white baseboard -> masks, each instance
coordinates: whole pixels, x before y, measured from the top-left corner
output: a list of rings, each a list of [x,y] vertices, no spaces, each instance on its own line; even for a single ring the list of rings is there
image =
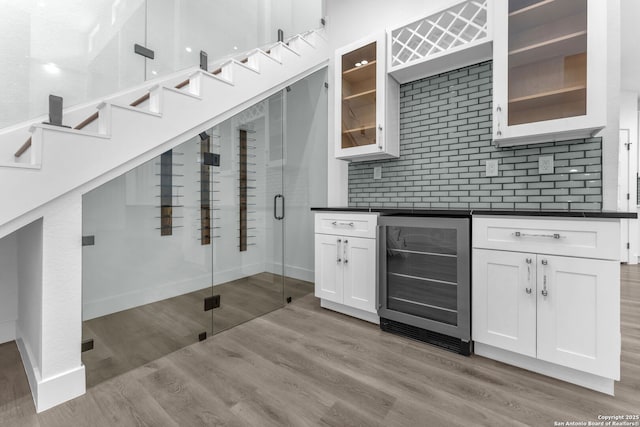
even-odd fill
[[[351,307],[346,306],[342,304],[337,303],[323,299],[321,299],[321,307],[345,314],[354,317],[376,324],[379,324],[380,320],[379,316],[375,313],[371,313],[366,311]]]
[[[33,364],[33,358],[30,351],[25,344],[21,337],[16,340],[18,347],[28,380],[37,412],[39,413],[72,399],[82,395],[86,392],[86,386],[85,367],[82,365],[69,371],[42,380],[39,368]]]
[[[38,385],[38,400],[36,404],[36,409],[38,413],[46,410],[67,401],[85,394],[86,390],[86,384],[85,367],[82,365],[71,370],[41,381]]]
[[[182,282],[166,284],[160,287],[152,287],[140,289],[135,291],[112,296],[84,303],[83,306],[83,320],[88,320],[121,311],[173,297],[205,288],[211,281],[211,275],[203,275],[199,277],[186,280]]]
[[[83,304],[83,320],[88,320],[128,309],[174,297],[205,288],[211,284],[211,274],[206,274],[195,278],[191,278],[182,282],[166,284],[160,287],[154,287],[146,288],[127,293],[112,296],[98,300],[88,302]],[[221,284],[266,271],[266,267],[264,263],[256,263],[226,270],[218,271],[214,271],[213,277],[214,285]]]
[[[257,263],[244,266],[238,268],[234,268],[226,270],[214,270],[213,277],[214,286],[226,283],[235,280],[261,273],[267,271],[264,263]]]
[[[34,402],[37,409],[38,395],[38,384],[40,376],[39,369],[35,362],[30,350],[21,337],[17,337],[16,342],[21,358],[32,394]]]
[[[315,275],[313,270],[295,266],[285,265],[284,270],[284,275],[288,277],[313,283],[315,279]],[[267,271],[273,274],[282,274],[282,264],[272,263],[267,263]]]
[[[13,320],[8,321],[0,322],[0,344],[16,340],[16,322],[17,321]]]
[[[489,358],[558,379],[590,389],[614,396],[614,388],[615,380],[603,377],[540,360],[477,342],[474,342],[474,354]]]

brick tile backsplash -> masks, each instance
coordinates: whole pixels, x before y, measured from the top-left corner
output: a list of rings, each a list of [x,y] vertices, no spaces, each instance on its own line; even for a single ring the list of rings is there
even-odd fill
[[[602,140],[598,138],[526,145],[509,148],[496,148],[492,143],[491,61],[489,61],[401,85],[400,91],[400,158],[365,162],[353,162],[349,164],[349,205],[354,207],[457,208],[469,209],[508,208],[565,210],[572,209],[602,209]],[[539,174],[538,159],[540,155],[554,157],[554,174]],[[486,177],[486,159],[498,159],[499,177]],[[382,166],[382,180],[373,180],[373,168]]]

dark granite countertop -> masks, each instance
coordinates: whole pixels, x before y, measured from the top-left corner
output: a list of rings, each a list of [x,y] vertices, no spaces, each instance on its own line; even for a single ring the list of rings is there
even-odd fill
[[[373,213],[379,213],[386,216],[394,215],[401,216],[433,216],[456,217],[469,217],[475,215],[516,216],[535,216],[558,217],[607,218],[622,218],[626,219],[637,218],[637,212],[632,212],[597,210],[580,210],[560,211],[556,210],[498,209],[494,210],[484,209],[457,209],[403,208],[361,207],[311,207],[312,211],[352,212]]]

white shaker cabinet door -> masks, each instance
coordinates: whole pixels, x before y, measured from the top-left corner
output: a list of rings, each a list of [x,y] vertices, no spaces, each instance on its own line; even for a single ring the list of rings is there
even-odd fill
[[[376,239],[356,238],[349,237],[343,239],[343,258],[344,280],[344,304],[356,308],[370,312],[376,313]]]
[[[536,254],[476,249],[473,253],[473,275],[474,281],[472,290],[473,311],[472,309],[473,340],[479,342],[536,358]]]
[[[339,236],[333,235],[315,234],[315,296],[320,298],[339,303],[343,303],[343,274],[342,261],[343,253],[343,238]]]
[[[609,378],[619,379],[620,338],[619,327],[620,316],[619,307],[619,286],[611,286],[611,282],[619,284],[620,270],[619,262],[556,256],[538,255],[538,287],[537,291],[538,309],[538,358],[550,362]]]

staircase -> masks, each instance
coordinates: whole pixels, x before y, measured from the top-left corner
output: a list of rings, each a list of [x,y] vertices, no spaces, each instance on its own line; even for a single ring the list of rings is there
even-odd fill
[[[182,143],[324,66],[328,63],[328,48],[321,30],[304,33],[261,49],[255,49],[220,63],[210,72],[194,67],[116,94],[106,99],[65,110],[64,124],[80,123],[73,128],[61,127],[42,124],[43,119],[0,130],[0,180],[4,202],[0,211],[0,239],[40,216],[39,209],[63,195],[73,192],[84,193]]]

